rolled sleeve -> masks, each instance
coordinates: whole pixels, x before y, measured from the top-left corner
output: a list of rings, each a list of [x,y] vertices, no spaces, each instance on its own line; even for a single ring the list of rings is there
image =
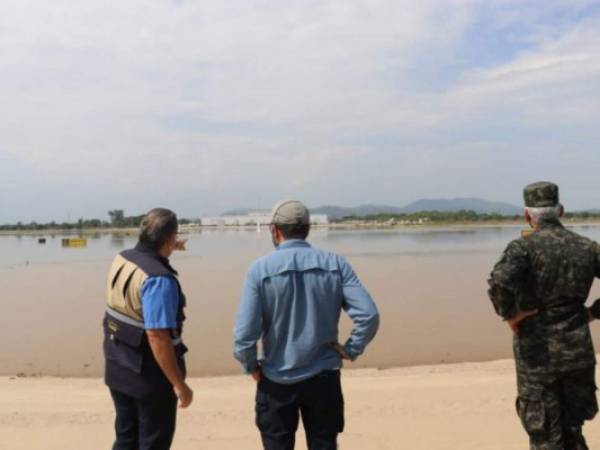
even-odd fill
[[[379,313],[376,305],[371,296],[363,286],[351,267],[344,259],[340,257],[339,264],[342,276],[343,288],[343,308],[353,322],[354,326],[350,336],[344,346],[344,350],[352,360],[355,360],[359,355],[363,353],[366,347],[376,335],[379,327]]]
[[[234,331],[234,356],[241,364],[246,373],[251,373],[258,367],[257,352],[257,343],[261,336],[262,332],[262,314],[259,290],[259,281],[254,268],[251,267],[245,279],[242,296],[237,315]]]
[[[143,284],[141,289],[142,301],[142,306],[144,321],[144,325],[146,329],[168,329],[177,327],[177,313],[179,305],[179,290],[176,281],[170,277],[162,276],[148,278]]]
[[[528,266],[528,255],[521,240],[515,240],[508,245],[502,256],[493,269],[488,282],[489,287],[488,291],[488,295],[498,315],[505,319],[509,319],[515,316],[518,309],[517,300],[517,296],[527,274]]]

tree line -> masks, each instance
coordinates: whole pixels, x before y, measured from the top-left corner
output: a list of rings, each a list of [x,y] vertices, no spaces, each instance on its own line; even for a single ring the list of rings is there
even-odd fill
[[[384,213],[360,216],[348,216],[331,221],[335,223],[358,222],[386,223],[393,222],[400,222],[417,223],[421,222],[434,223],[470,223],[501,222],[518,221],[522,219],[522,215],[504,215],[497,213],[481,213],[471,210],[461,210],[457,211],[423,211],[411,213]],[[108,220],[79,218],[76,222],[57,222],[53,221],[45,223],[32,222],[0,225],[0,231],[29,231],[62,230],[100,229],[127,228],[136,228],[140,226],[143,215],[126,216],[123,209],[108,210]],[[565,220],[570,221],[600,220],[600,210],[598,211],[585,211],[569,212],[565,214]],[[181,218],[179,224],[192,224],[192,220]]]
[[[416,223],[420,222],[437,223],[454,223],[473,222],[477,223],[486,222],[501,222],[518,221],[522,219],[523,215],[504,215],[497,213],[481,213],[471,210],[447,211],[435,211],[423,211],[411,213],[384,213],[361,216],[347,216],[334,221],[340,223],[356,221],[381,223],[394,222],[409,222]],[[565,219],[569,221],[600,219],[600,211],[579,211],[565,213]]]
[[[79,218],[76,222],[57,222],[53,221],[45,223],[40,223],[33,221],[28,223],[18,222],[15,224],[8,224],[0,225],[0,231],[33,231],[56,230],[71,230],[94,229],[131,228],[135,228],[139,227],[144,215],[126,216],[123,209],[108,210],[108,220]],[[186,219],[180,219],[178,223],[182,224],[191,223]]]

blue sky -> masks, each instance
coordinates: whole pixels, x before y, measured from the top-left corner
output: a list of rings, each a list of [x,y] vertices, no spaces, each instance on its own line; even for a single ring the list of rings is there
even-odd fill
[[[135,215],[157,205],[170,207],[183,216],[196,217],[238,207],[269,207],[281,198],[298,197],[310,205],[378,203],[402,205],[422,197],[478,197],[519,203],[522,186],[538,179],[551,179],[561,184],[564,204],[571,209],[600,208],[600,1],[554,0],[322,1],[118,1],[88,2],[25,0],[6,0],[0,20],[0,93],[4,118],[0,123],[0,222],[75,219],[79,217],[106,217],[108,209],[121,208]]]

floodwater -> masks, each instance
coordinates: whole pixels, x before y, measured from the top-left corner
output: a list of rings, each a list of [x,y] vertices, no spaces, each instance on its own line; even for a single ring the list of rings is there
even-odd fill
[[[486,280],[492,266],[507,243],[520,235],[520,227],[500,227],[424,228],[392,230],[357,230],[315,229],[309,240],[313,245],[342,254],[347,258],[377,303],[381,313],[381,329],[374,342],[353,367],[384,367],[451,362],[489,360],[511,356],[511,333],[495,314],[486,294]],[[2,288],[0,340],[0,375],[100,376],[103,370],[101,321],[105,305],[105,278],[110,262],[116,253],[135,244],[136,236],[121,234],[99,234],[90,237],[86,248],[61,248],[62,235],[48,236],[46,244],[39,244],[36,236],[0,236],[0,284]],[[245,271],[254,259],[273,250],[267,230],[209,230],[186,235],[188,251],[175,253],[171,262],[178,270],[188,301],[185,341],[189,348],[188,363],[191,374],[201,376],[239,373],[240,369],[232,357],[232,329]],[[600,241],[600,226],[573,227],[582,234]],[[351,326],[345,318],[340,326],[340,341],[345,340]],[[595,285],[591,297],[600,297],[600,289]]]

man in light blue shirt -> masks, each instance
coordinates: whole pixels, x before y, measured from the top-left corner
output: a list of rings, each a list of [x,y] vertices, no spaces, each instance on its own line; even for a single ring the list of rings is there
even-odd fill
[[[345,259],[335,254],[313,248],[306,241],[310,227],[310,216],[306,207],[299,201],[284,201],[274,206],[270,230],[276,251],[254,262],[247,273],[234,331],[234,355],[258,383],[256,402],[256,420],[265,450],[293,450],[295,441],[295,434],[301,412],[309,450],[337,449],[337,434],[343,431],[344,422],[343,405],[339,371],[343,359],[356,360],[376,334],[379,323],[379,315],[375,304]],[[338,343],[338,323],[343,309],[354,322],[354,327],[348,340],[342,345]],[[257,343],[262,338],[263,357],[259,359],[257,355]]]

